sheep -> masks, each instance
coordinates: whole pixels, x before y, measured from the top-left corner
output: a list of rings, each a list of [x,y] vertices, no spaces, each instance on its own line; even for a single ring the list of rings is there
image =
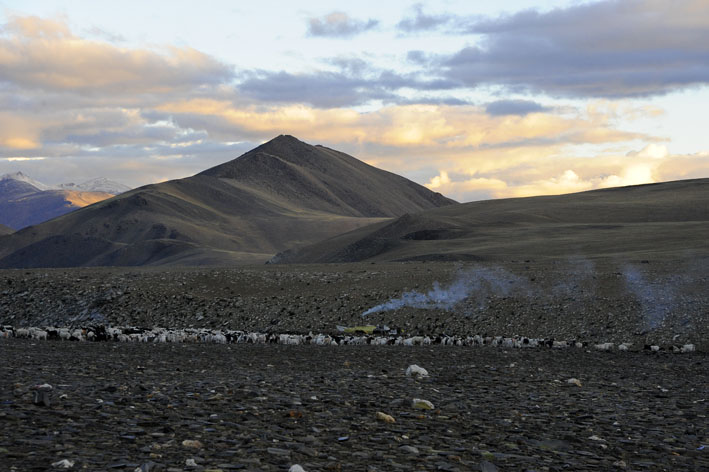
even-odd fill
[[[71,333],[70,337],[69,339],[73,341],[84,341],[85,339],[84,334],[85,334],[84,330],[80,329],[74,329]]]
[[[407,346],[420,345],[424,344],[423,343],[424,337],[422,336],[413,336],[415,337],[408,338],[403,341],[403,344]]]
[[[48,338],[48,334],[47,331],[36,328],[31,328],[29,329],[30,333],[30,337],[33,339],[40,340],[45,340],[45,342]]]
[[[15,337],[20,338],[29,338],[30,336],[30,332],[28,329],[24,328],[18,328],[15,332]]]

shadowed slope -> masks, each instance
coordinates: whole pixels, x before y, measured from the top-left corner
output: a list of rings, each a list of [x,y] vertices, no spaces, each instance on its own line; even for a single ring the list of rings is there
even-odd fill
[[[1,224],[0,225],[0,235],[4,235],[12,233],[14,231],[13,229],[8,227]]]
[[[289,136],[281,136],[232,161],[192,177],[139,188],[56,219],[0,239],[0,267],[44,267],[175,264],[192,265],[264,262],[275,253],[286,248],[308,244],[409,211],[417,211],[453,202],[405,179],[369,166],[341,153],[305,144]]]
[[[566,195],[483,201],[450,206],[426,211],[360,229],[299,250],[287,251],[276,256],[272,262],[310,263],[315,262],[348,262],[370,260],[483,260],[489,259],[584,256],[588,257],[611,256],[709,253],[709,244],[706,238],[709,231],[709,178],[599,190]]]

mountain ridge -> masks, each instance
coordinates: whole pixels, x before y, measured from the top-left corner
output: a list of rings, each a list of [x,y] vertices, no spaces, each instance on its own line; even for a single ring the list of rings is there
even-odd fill
[[[235,159],[187,178],[144,186],[46,222],[0,238],[0,267],[52,267],[114,265],[145,265],[174,264],[189,265],[263,263],[279,251],[307,244],[403,214],[454,202],[406,179],[367,165],[346,154],[306,144],[290,136],[282,135]]]
[[[107,193],[52,188],[27,176],[21,172],[0,176],[0,223],[17,230],[46,221],[112,196]]]
[[[116,182],[104,177],[98,177],[77,184],[73,183],[67,183],[59,184],[57,188],[64,190],[70,190],[90,192],[96,192],[107,193],[113,195],[117,195],[131,190],[131,188],[123,184]]]

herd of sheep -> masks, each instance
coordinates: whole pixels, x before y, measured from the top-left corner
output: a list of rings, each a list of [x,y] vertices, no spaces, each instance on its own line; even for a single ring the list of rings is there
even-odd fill
[[[384,334],[380,335],[366,334],[337,335],[319,334],[282,334],[189,328],[183,329],[120,327],[109,327],[100,325],[82,328],[26,327],[0,326],[0,339],[13,337],[40,340],[89,341],[139,342],[154,343],[238,343],[300,345],[396,345],[413,346],[418,345],[481,346],[487,345],[508,348],[531,348],[546,347],[556,349],[572,348],[593,348],[603,351],[617,350],[622,351],[634,350],[633,343],[616,344],[612,343],[591,344],[586,342],[522,337],[482,336],[407,336]],[[642,348],[653,351],[667,351],[683,353],[696,351],[694,344],[686,344],[681,346],[667,346],[647,345]]]

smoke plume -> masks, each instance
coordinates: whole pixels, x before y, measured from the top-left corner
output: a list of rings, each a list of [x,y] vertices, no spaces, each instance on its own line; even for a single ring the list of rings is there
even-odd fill
[[[636,267],[630,266],[625,266],[623,272],[625,282],[628,289],[633,293],[640,304],[643,318],[643,328],[650,330],[658,328],[669,313],[675,303],[675,293],[673,285],[669,284],[653,284],[648,282],[643,275]]]
[[[524,282],[517,276],[498,267],[490,268],[481,267],[460,272],[454,281],[446,287],[442,287],[438,282],[434,282],[432,289],[425,293],[413,290],[405,293],[400,297],[391,299],[384,303],[371,308],[363,313],[362,317],[375,313],[399,309],[405,307],[449,310],[459,303],[473,296],[481,305],[485,305],[485,299],[490,295],[505,296],[513,289],[517,290],[526,288],[521,286]]]

